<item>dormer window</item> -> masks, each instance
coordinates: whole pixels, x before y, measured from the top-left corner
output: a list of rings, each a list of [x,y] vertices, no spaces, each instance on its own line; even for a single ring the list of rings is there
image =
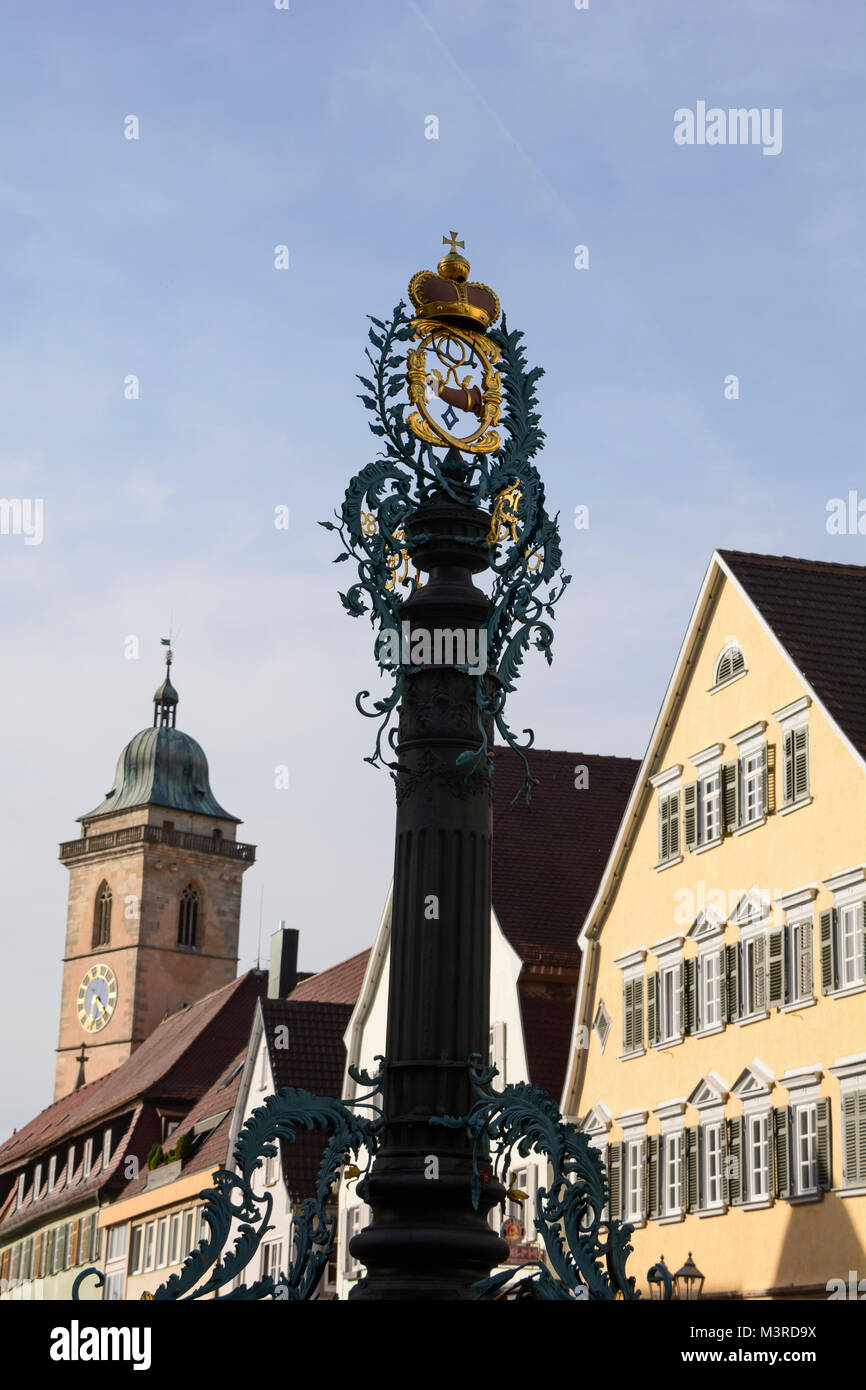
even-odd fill
[[[731,642],[724,648],[717,661],[715,669],[713,689],[727,684],[746,672],[744,652],[737,642]]]

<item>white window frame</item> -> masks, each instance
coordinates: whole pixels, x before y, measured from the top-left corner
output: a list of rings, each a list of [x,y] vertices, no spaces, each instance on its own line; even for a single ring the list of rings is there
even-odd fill
[[[680,1042],[683,1038],[682,957],[683,935],[677,933],[654,944],[651,949],[657,961],[657,996],[656,1001],[658,1041],[655,1046],[659,1048]],[[645,998],[644,1013],[648,1014],[648,1004]]]
[[[612,1114],[600,1100],[586,1116],[580,1127],[586,1135],[589,1147],[595,1148],[604,1164],[608,1182],[609,1178],[608,1160],[610,1141],[610,1130],[612,1123]],[[600,1218],[603,1223],[609,1218],[609,1208],[606,1202]]]
[[[360,1261],[351,1254],[349,1247],[351,1239],[367,1225],[369,1220],[369,1211],[366,1205],[362,1203],[353,1203],[346,1208],[345,1234],[343,1254],[344,1274],[347,1278],[355,1279],[360,1276],[364,1268]]]
[[[109,1227],[106,1248],[106,1264],[126,1258],[128,1239],[128,1225],[124,1223],[119,1223]]]
[[[702,1080],[688,1099],[698,1110],[698,1201],[697,1216],[713,1216],[727,1212],[725,1172],[722,1154],[727,1151],[726,1123],[724,1109],[729,1093],[727,1083],[712,1069]],[[710,1133],[717,1133],[719,1162],[714,1176],[717,1187],[716,1197],[711,1202],[709,1193],[710,1177]]]
[[[684,1114],[687,1102],[683,1096],[656,1108],[653,1113],[659,1119],[659,1215],[656,1219],[658,1224],[667,1224],[684,1220],[686,1215],[680,1201],[685,1175],[683,1167],[685,1160]],[[671,1173],[672,1167],[674,1172],[674,1195],[671,1201]]]
[[[161,1269],[166,1267],[167,1261],[168,1229],[169,1219],[166,1215],[158,1219],[157,1226],[155,1260],[155,1268]]]
[[[743,1119],[743,1146],[745,1151],[741,1181],[747,1204],[758,1203],[769,1204],[772,1194],[770,1188],[770,1145],[773,1141],[770,1109],[766,1107],[744,1110]],[[760,1163],[754,1162],[757,1154]]]
[[[769,929],[772,918],[772,904],[767,896],[752,890],[741,899],[731,920],[739,924],[740,929],[739,970],[738,988],[739,1002],[738,1024],[750,1023],[768,1016],[768,996],[769,992],[768,969]],[[753,975],[749,968],[749,952],[759,937],[763,938],[764,950],[763,981],[763,1006],[752,997]]]
[[[737,834],[742,834],[765,823],[768,808],[764,805],[763,790],[763,748],[766,741],[767,721],[761,720],[751,726],[731,736],[731,742],[737,745],[738,779],[738,793],[737,797],[738,815]],[[749,801],[749,788],[753,785],[757,788],[756,813],[747,817]],[[758,765],[750,770],[751,762]]]
[[[261,1265],[261,1278],[269,1276],[277,1283],[283,1262],[283,1240],[279,1238],[267,1242],[262,1246]]]
[[[182,1213],[181,1252],[181,1261],[185,1259],[195,1249],[194,1234],[194,1208],[188,1207]]]
[[[142,1268],[144,1272],[148,1273],[154,1270],[156,1221],[148,1221],[144,1227]]]
[[[648,1111],[638,1110],[616,1117],[622,1131],[622,1171],[621,1175],[623,1219],[640,1228],[646,1224],[647,1214],[645,1207],[647,1184],[646,1165],[648,1157],[648,1146],[646,1130]]]
[[[817,1120],[817,1103],[821,1099],[819,1085],[822,1074],[821,1067],[816,1065],[787,1072],[780,1078],[779,1084],[787,1089],[789,1098],[789,1155],[791,1200],[814,1201],[820,1194],[818,1183]],[[807,1185],[803,1183],[804,1159],[807,1165],[807,1176],[812,1180]],[[807,1140],[808,1150],[803,1154],[803,1139]]]
[[[119,1270],[106,1274],[103,1296],[104,1301],[123,1301],[125,1292],[125,1271]]]
[[[864,901],[860,900],[847,903],[837,909],[838,919],[839,953],[838,951],[840,989],[853,988],[864,984],[864,917]]]
[[[866,930],[866,865],[861,864],[825,879],[823,885],[833,893],[834,919],[833,929],[837,982],[831,993],[836,996],[856,993],[866,988],[866,976],[864,972],[864,934]],[[854,965],[853,978],[847,979],[845,969],[846,922],[850,913],[854,919],[853,940],[854,944],[853,961]],[[820,972],[820,959],[813,967],[813,984],[815,974]]]
[[[743,645],[736,639],[729,639],[724,645],[713,666],[713,680],[708,692],[712,694],[726,687],[747,674],[748,670]],[[741,669],[722,679],[719,679],[719,672],[722,662],[727,655],[735,650],[739,651],[743,659],[743,664]]]
[[[181,1224],[181,1215],[178,1211],[170,1216],[168,1247],[168,1265],[173,1266],[181,1262],[180,1246]]]
[[[696,853],[717,846],[723,838],[722,766],[723,743],[716,743],[690,756],[689,760],[696,769],[697,793],[697,838]],[[714,803],[714,832],[710,833],[708,821],[708,807]],[[715,791],[710,793],[708,786],[715,779]]]
[[[709,1211],[719,1208],[724,1205],[724,1178],[722,1130],[725,1123],[723,1114],[717,1118],[703,1120],[701,1127],[702,1148],[701,1157],[703,1197],[702,1209]]]
[[[66,1168],[66,1187],[70,1186],[73,1180],[75,1169],[75,1146],[74,1142],[68,1146]]]
[[[84,1146],[82,1166],[82,1181],[88,1178],[92,1169],[93,1137],[87,1137],[84,1142]]]
[[[47,1192],[50,1193],[54,1191],[56,1184],[56,1180],[57,1158],[56,1154],[52,1154],[49,1158],[47,1180]]]
[[[102,1172],[105,1173],[110,1162],[111,1156],[111,1147],[112,1131],[110,1127],[104,1133],[102,1145]]]

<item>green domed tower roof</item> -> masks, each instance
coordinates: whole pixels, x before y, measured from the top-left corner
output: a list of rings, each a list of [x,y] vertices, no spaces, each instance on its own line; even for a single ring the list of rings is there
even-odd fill
[[[84,821],[130,809],[150,805],[199,814],[239,823],[239,818],[230,814],[216,801],[210,786],[207,758],[201,746],[190,736],[174,727],[179,696],[168,676],[172,657],[168,652],[166,678],[154,694],[154,725],[136,734],[119,755],[113,787],[97,807],[78,819]]]

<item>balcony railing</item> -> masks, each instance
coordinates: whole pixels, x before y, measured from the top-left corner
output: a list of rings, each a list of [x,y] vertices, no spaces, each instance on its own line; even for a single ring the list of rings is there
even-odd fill
[[[255,846],[220,838],[179,831],[155,825],[137,825],[89,837],[83,837],[60,844],[60,861],[68,861],[88,854],[140,843],[161,844],[252,863],[255,858]]]

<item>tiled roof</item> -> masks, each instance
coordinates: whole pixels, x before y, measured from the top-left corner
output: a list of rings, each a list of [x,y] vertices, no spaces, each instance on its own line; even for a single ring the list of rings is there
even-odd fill
[[[292,996],[286,1000],[264,999],[262,1004],[276,1089],[288,1086],[300,1088],[319,1095],[337,1097],[341,1094],[346,1058],[343,1036],[351,1015],[353,1004],[298,1000]],[[312,1194],[327,1138],[324,1129],[309,1131],[299,1130],[293,1143],[283,1145],[284,1167],[287,1185],[294,1202]],[[279,1024],[288,1027],[288,1048],[274,1047],[275,1030]]]
[[[576,995],[576,983],[561,986],[556,992],[538,993],[535,988],[535,982],[528,980],[524,972],[518,983],[518,990],[529,1079],[547,1093],[555,1105],[559,1103],[568,1062]]]
[[[256,999],[266,989],[267,973],[251,971],[165,1019],[123,1065],[50,1105],[0,1147],[0,1174],[54,1147],[65,1137],[75,1134],[144,1097],[196,1101],[211,1085],[215,1076],[247,1041]]]
[[[529,808],[522,798],[510,805],[522,782],[523,770],[519,757],[509,748],[495,748],[493,867],[493,905],[506,937],[525,962],[574,967],[580,965],[577,936],[598,886],[641,763],[631,758],[531,749],[527,755],[532,776],[538,780]],[[587,767],[587,785],[579,790],[575,785],[577,767]]]
[[[863,757],[866,753],[866,567],[723,550],[718,552],[839,726]]]
[[[288,997],[292,1000],[347,1004],[354,1004],[359,996],[371,950],[367,949],[346,960],[300,981]]]

